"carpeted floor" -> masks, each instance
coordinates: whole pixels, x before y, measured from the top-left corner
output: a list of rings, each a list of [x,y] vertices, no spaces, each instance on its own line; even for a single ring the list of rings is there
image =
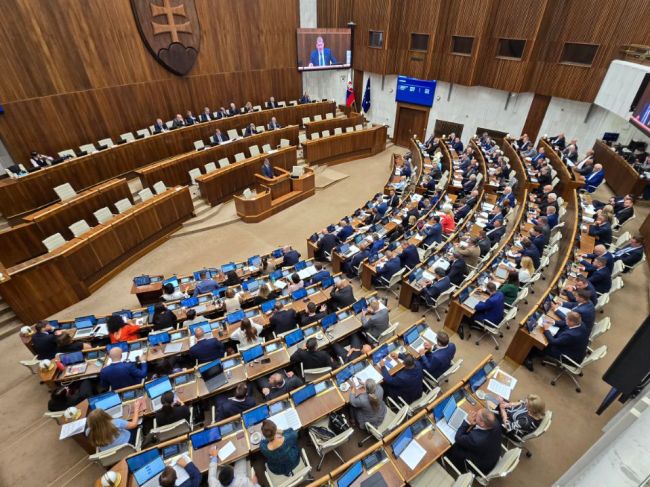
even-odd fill
[[[261,223],[250,225],[238,222],[169,240],[119,274],[89,298],[59,313],[56,317],[70,317],[93,313],[100,314],[137,306],[137,299],[129,294],[132,277],[143,273],[184,274],[205,266],[243,259],[256,253],[265,252],[284,244],[290,244],[306,255],[305,239],[308,235],[347,214],[382,188],[389,174],[391,153],[402,149],[393,148],[374,157],[335,166],[336,170],[347,177],[318,191],[316,195]],[[514,394],[517,399],[533,391],[542,396],[554,414],[553,424],[545,436],[531,443],[533,458],[523,458],[513,475],[491,485],[516,486],[549,486],[600,436],[602,427],[620,407],[616,404],[600,418],[593,413],[609,388],[601,380],[602,375],[648,312],[648,269],[645,265],[625,277],[625,288],[614,295],[604,314],[612,317],[612,330],[597,341],[609,347],[608,355],[581,378],[583,393],[577,394],[569,380],[562,379],[555,387],[548,384],[555,370],[538,367],[533,374],[522,368],[513,371],[519,382]],[[15,336],[0,341],[0,357],[4,372],[0,378],[0,485],[41,486],[91,486],[103,470],[88,463],[86,455],[73,441],[58,441],[59,428],[50,420],[43,418],[48,396],[46,389],[17,362],[30,356]],[[487,340],[476,346],[473,341],[459,341],[457,336],[452,338],[458,348],[457,356],[465,360],[458,378],[490,352],[500,361],[514,332],[513,328],[503,340],[504,345],[498,352]],[[391,298],[391,320],[405,328],[422,316],[397,307],[395,299]],[[347,459],[359,452],[355,441],[351,441],[340,451]],[[338,463],[332,455],[325,463],[321,472],[328,472]],[[638,207],[638,224],[644,221],[649,209]],[[314,450],[305,443],[305,447],[314,465],[318,462]],[[442,325],[428,315],[428,323],[436,330]],[[259,478],[263,478],[260,462],[255,461]],[[607,198],[608,190],[599,190],[599,199]],[[541,280],[535,288],[541,292],[545,283]]]

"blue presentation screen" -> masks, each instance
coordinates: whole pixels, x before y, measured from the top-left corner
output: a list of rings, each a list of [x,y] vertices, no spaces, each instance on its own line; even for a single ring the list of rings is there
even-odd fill
[[[397,81],[396,98],[396,102],[401,102],[427,106],[432,106],[436,87],[436,80],[421,80],[404,76],[398,76]]]

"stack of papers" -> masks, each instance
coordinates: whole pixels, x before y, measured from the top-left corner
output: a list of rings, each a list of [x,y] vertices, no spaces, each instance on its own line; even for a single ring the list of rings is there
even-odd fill
[[[183,343],[179,342],[174,342],[176,343],[170,343],[165,346],[164,353],[167,354],[177,353],[181,351]]]
[[[511,394],[517,384],[517,379],[500,369],[497,369],[489,382],[487,387],[488,391],[492,392],[504,398],[505,400],[509,400]]]
[[[294,408],[289,408],[277,414],[270,417],[269,420],[273,421],[276,425],[278,429],[282,430],[286,430],[290,428],[295,430],[299,430],[302,425],[299,416]]]
[[[69,423],[63,424],[61,430],[59,439],[62,440],[69,437],[79,434],[84,431],[86,423],[86,419],[85,417],[78,420]]]
[[[412,470],[414,470],[424,457],[426,453],[426,451],[416,440],[412,440],[409,444],[400,455],[399,458],[406,463],[407,466]]]
[[[236,448],[232,441],[229,441],[226,445],[219,450],[218,454],[219,460],[223,461],[236,451]]]
[[[373,379],[376,383],[382,382],[383,378],[380,372],[375,369],[372,365],[368,365],[354,376],[362,383],[366,384],[365,383],[367,379]]]

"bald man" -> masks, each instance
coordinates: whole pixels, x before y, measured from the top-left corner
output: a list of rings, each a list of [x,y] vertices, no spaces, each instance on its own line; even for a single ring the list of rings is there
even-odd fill
[[[129,362],[122,362],[122,350],[118,347],[113,347],[108,354],[111,361],[110,365],[106,366],[101,370],[99,378],[101,386],[107,389],[110,387],[113,390],[129,387],[140,383],[147,375],[147,362],[141,363],[139,356],[135,363]]]
[[[467,471],[466,460],[470,461],[486,474],[490,472],[498,462],[501,451],[501,428],[496,419],[495,415],[486,408],[471,412],[456,432],[455,443],[445,456],[461,471]]]
[[[225,348],[222,342],[212,336],[206,337],[203,329],[197,328],[194,333],[197,342],[189,349],[189,354],[191,358],[201,364],[222,358],[225,354]]]

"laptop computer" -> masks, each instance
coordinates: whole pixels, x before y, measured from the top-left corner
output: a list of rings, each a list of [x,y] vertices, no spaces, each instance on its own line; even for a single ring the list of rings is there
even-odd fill
[[[173,276],[169,278],[164,280],[163,282],[163,286],[166,284],[171,284],[176,290],[179,286],[179,281],[177,277],[178,276]]]
[[[75,333],[74,338],[86,337],[92,334],[95,325],[97,320],[96,320],[95,316],[87,316],[83,317],[75,318],[74,325],[76,329]]]
[[[222,437],[221,432],[219,426],[214,426],[205,429],[196,433],[190,435],[190,439],[192,446],[193,450],[197,450],[204,447],[220,441]]]
[[[456,398],[451,397],[434,408],[434,417],[438,428],[447,438],[452,444],[455,442],[456,431],[467,417],[467,413],[457,406]]]
[[[502,267],[498,267],[495,272],[495,276],[500,279],[505,279],[508,277],[509,273],[510,272],[506,269]]]
[[[161,401],[161,397],[165,392],[173,390],[171,383],[168,377],[164,376],[145,384],[145,390],[147,394],[151,400],[153,409],[154,411],[158,411],[162,406]]]
[[[271,299],[271,300],[266,301],[261,304],[261,309],[262,313],[269,313],[274,309],[275,303],[275,299]]]
[[[300,288],[292,293],[291,296],[294,301],[300,300],[306,297],[307,295],[307,290],[304,288]]]
[[[264,355],[264,350],[263,345],[259,344],[242,351],[242,357],[245,363],[248,363],[261,357]]]
[[[481,369],[475,373],[469,380],[470,386],[472,392],[476,392],[480,386],[481,387],[487,379],[486,373],[484,369]]]
[[[199,371],[207,389],[211,392],[221,387],[228,382],[225,375],[221,360],[216,360],[200,367]]]
[[[364,297],[352,304],[352,308],[355,314],[358,314],[368,307],[368,304],[365,297]]]
[[[481,302],[481,300],[475,296],[471,295],[462,303],[472,309],[474,309],[479,302]]]
[[[242,310],[237,310],[226,315],[226,320],[228,324],[233,324],[238,322],[244,319],[245,317],[245,312]]]
[[[122,402],[119,394],[111,391],[100,395],[94,396],[88,399],[90,410],[99,409],[103,410],[113,418],[122,418],[123,414]]]
[[[269,407],[265,404],[243,413],[242,416],[245,428],[249,428],[260,423],[269,417]]]
[[[353,464],[350,468],[343,473],[336,482],[337,487],[348,487],[358,478],[362,475],[363,471],[363,462],[360,460]]]
[[[298,329],[284,336],[284,340],[288,348],[300,342],[305,339],[304,333],[302,329]]]
[[[133,476],[136,482],[139,487],[157,487],[159,484],[159,478],[166,466],[162,457],[158,454],[157,450],[152,450],[156,452],[156,457],[139,469],[133,472]]]
[[[407,448],[409,444],[413,439],[413,430],[409,427],[403,432],[393,441],[392,446],[392,450],[395,457],[399,458],[403,451]]]

